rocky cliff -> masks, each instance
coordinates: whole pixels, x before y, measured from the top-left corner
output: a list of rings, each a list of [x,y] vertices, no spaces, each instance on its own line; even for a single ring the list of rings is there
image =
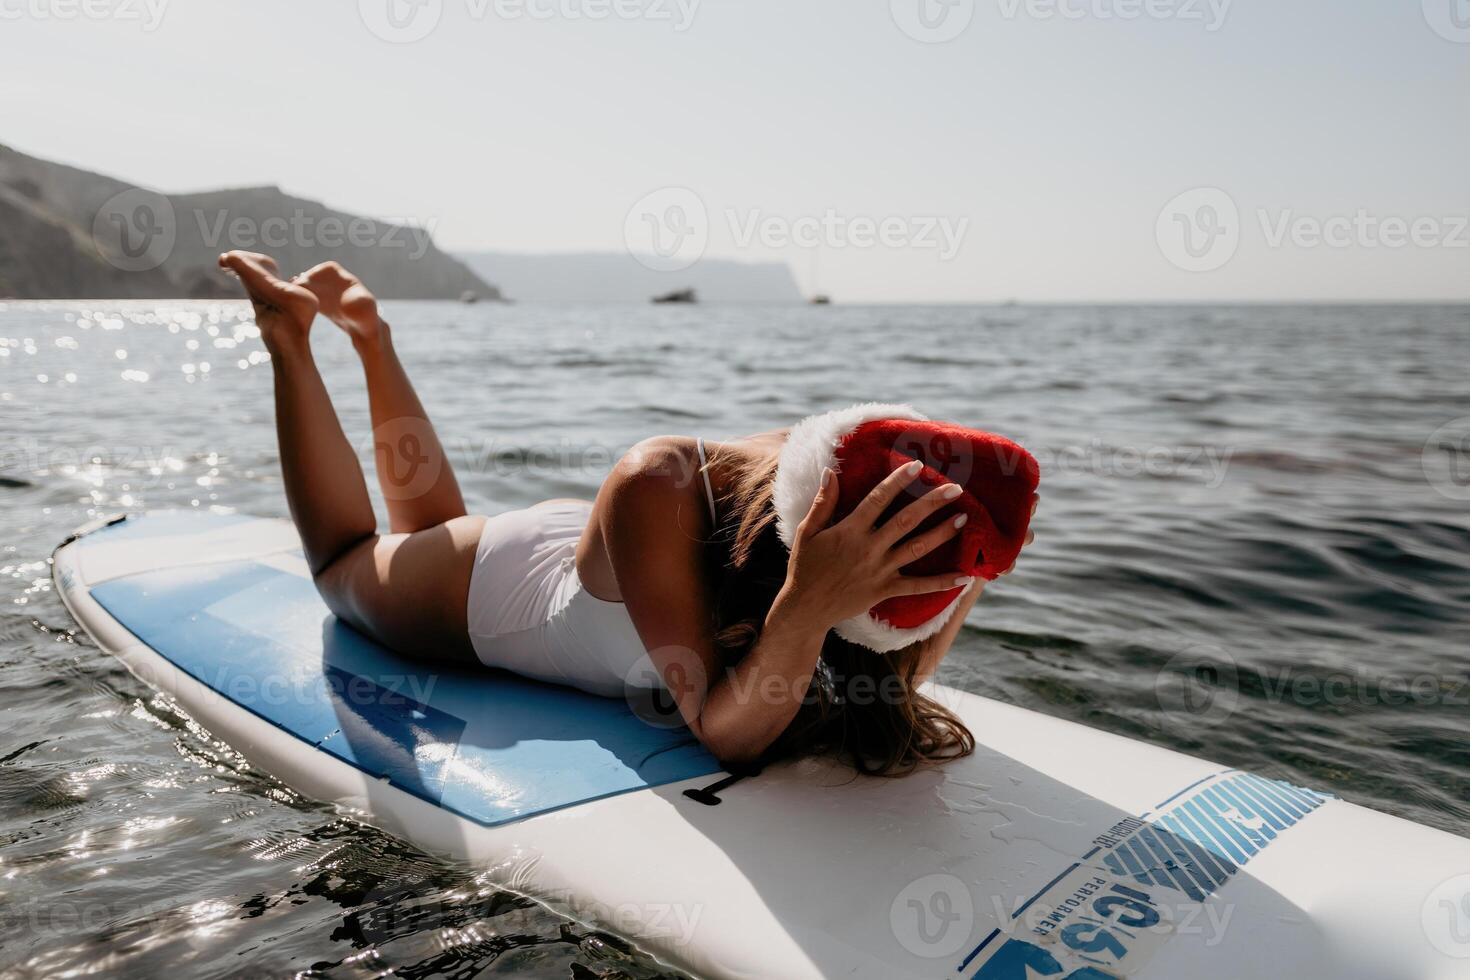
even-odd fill
[[[401,299],[458,299],[469,293],[484,299],[499,299],[499,291],[433,243],[430,227],[388,222],[329,209],[320,203],[288,195],[273,186],[165,195],[102,175],[34,158],[0,145],[0,298],[158,298],[239,296],[238,287],[214,267],[219,252],[241,247],[273,255],[286,272],[297,272],[331,257],[359,274],[381,297]]]

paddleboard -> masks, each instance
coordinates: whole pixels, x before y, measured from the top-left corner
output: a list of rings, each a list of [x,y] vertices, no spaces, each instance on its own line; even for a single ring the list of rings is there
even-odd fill
[[[315,592],[292,525],[277,520],[187,511],[101,520],[74,533],[54,554],[54,583],[71,614],[96,643],[256,765],[294,788],[440,856],[492,870],[497,883],[566,915],[624,936],[672,967],[710,978],[973,978],[977,980],[1244,980],[1261,976],[1347,980],[1463,980],[1470,975],[1470,840],[1350,804],[1321,791],[1257,776],[938,685],[930,692],[964,718],[979,742],[974,756],[899,779],[864,778],[827,759],[797,759],[745,778],[730,775],[683,729],[651,717],[640,701],[600,698],[486,669],[444,667],[392,653],[334,619]]]

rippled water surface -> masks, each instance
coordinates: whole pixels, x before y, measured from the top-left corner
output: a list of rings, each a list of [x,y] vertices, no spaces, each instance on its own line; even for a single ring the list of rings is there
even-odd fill
[[[555,496],[590,495],[622,448],[660,431],[722,437],[781,426],[813,411],[858,400],[912,401],[931,415],[957,418],[1018,438],[1043,461],[1037,540],[1014,575],[988,590],[940,673],[945,682],[1061,717],[1301,783],[1455,833],[1470,834],[1470,396],[1470,308],[554,308],[402,304],[389,307],[401,350],[456,462],[472,507],[491,513]],[[97,968],[143,976],[322,975],[649,977],[667,974],[628,946],[496,889],[494,875],[448,866],[297,795],[256,770],[78,634],[50,585],[48,554],[70,529],[101,513],[181,505],[285,516],[272,423],[269,368],[243,304],[0,304],[0,968],[44,977]],[[362,444],[367,408],[348,345],[326,324],[317,326],[319,358],[350,434]]]

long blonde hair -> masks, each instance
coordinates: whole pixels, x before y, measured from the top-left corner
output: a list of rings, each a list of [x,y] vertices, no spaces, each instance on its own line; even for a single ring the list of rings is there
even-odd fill
[[[955,714],[917,690],[917,673],[927,648],[923,642],[883,655],[828,633],[824,642],[818,672],[793,721],[766,754],[767,759],[819,753],[837,754],[868,775],[895,776],[907,774],[926,762],[949,760],[971,754],[976,746],[973,734]],[[786,579],[789,553],[777,534],[772,495],[777,459],[774,455],[754,465],[733,455],[726,457],[736,474],[722,498],[726,513],[711,540],[711,559],[718,584],[715,604],[716,644],[728,668],[755,646],[766,617]]]

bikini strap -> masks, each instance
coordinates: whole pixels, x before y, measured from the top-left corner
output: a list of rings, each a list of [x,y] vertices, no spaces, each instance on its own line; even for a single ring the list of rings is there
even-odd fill
[[[708,459],[704,440],[701,436],[696,441],[701,472],[703,479],[706,500],[710,514],[712,531],[718,527],[718,519],[714,499],[714,495],[709,474]]]

